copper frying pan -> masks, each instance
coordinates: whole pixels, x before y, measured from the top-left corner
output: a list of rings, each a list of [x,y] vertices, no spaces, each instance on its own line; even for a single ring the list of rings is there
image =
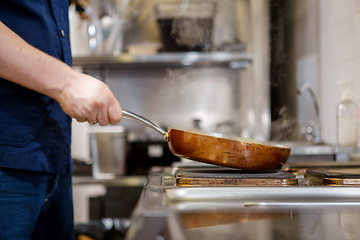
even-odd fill
[[[289,157],[291,149],[280,145],[271,145],[258,141],[240,138],[229,137],[219,134],[206,134],[186,131],[170,128],[167,132],[152,122],[138,115],[123,109],[122,113],[124,118],[136,121],[144,124],[152,128],[162,134],[167,142],[172,153],[176,156],[189,159],[212,164],[240,169],[248,171],[263,172],[270,172],[279,171],[287,161]]]

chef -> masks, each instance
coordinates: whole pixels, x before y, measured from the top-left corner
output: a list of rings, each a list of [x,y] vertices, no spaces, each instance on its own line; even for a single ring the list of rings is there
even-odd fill
[[[71,178],[72,166],[70,151],[71,137],[71,123],[72,117],[81,122],[98,123],[102,125],[119,123],[122,115],[120,105],[106,84],[90,76],[75,71],[70,67],[72,60],[69,41],[68,0],[1,0],[0,5],[0,217],[0,239],[73,239],[73,210]]]

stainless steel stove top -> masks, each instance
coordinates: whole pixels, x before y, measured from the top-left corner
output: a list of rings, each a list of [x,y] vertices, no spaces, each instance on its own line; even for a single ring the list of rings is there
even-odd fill
[[[218,172],[208,166],[199,167],[178,165],[171,167],[153,167],[149,175],[148,181],[133,217],[133,223],[130,229],[133,233],[128,235],[126,239],[138,239],[144,236],[148,237],[152,234],[156,237],[166,235],[166,239],[266,239],[332,239],[360,239],[360,189],[360,185],[334,185],[314,184],[302,175],[296,175],[288,172],[251,174],[228,169]],[[227,185],[215,183],[199,184],[200,179],[207,181],[213,177],[224,181],[221,175],[227,175],[232,184]],[[292,182],[291,184],[268,184],[275,178]],[[198,179],[198,172],[201,177],[192,185],[179,183],[190,182],[194,183],[194,179]],[[253,179],[261,180],[264,184],[252,183]],[[258,231],[266,233],[264,237]],[[234,178],[239,182],[233,183]],[[223,235],[219,235],[222,231]]]
[[[175,184],[177,186],[190,186],[208,187],[212,186],[217,187],[221,186],[225,187],[234,186],[286,186],[297,185],[298,181],[295,175],[291,173],[282,171],[276,172],[263,172],[259,173],[247,172],[235,169],[219,167],[209,167],[205,168],[193,167],[182,167],[184,168],[179,168],[174,172]]]

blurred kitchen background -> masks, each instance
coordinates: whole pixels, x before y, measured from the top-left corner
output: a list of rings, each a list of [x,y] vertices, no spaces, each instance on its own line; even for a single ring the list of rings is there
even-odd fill
[[[351,81],[354,99],[359,105],[360,76],[360,0],[238,0],[77,0],[71,5],[69,11],[73,60],[73,67],[101,79],[109,85],[123,108],[146,117],[164,128],[170,127],[188,130],[200,130],[266,141],[273,141],[292,144],[336,146],[336,108],[341,99],[341,87],[335,83],[345,80]],[[113,210],[104,211],[99,215],[101,203],[112,200],[106,197],[98,197],[110,192],[124,196],[123,192],[109,190],[109,185],[124,186],[125,191],[134,191],[134,199],[129,199],[130,205],[136,200],[144,180],[132,176],[145,176],[150,167],[156,165],[167,165],[179,160],[170,153],[160,134],[140,124],[124,120],[116,128],[93,126],[86,123],[73,122],[72,154],[76,164],[75,175],[87,176],[92,174],[91,163],[101,153],[100,144],[92,141],[98,140],[97,133],[104,132],[112,139],[117,138],[125,152],[121,170],[112,182],[79,179],[74,181],[75,222],[84,222],[102,217],[129,216],[129,212],[115,214]],[[104,139],[107,153],[121,149],[110,146]],[[89,212],[89,208],[98,210]]]

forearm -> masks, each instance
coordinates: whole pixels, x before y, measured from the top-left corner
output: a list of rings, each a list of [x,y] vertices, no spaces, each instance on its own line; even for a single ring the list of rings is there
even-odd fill
[[[2,23],[0,21],[0,77],[25,87],[44,94],[56,99],[56,98],[65,87],[76,72],[72,70],[69,66],[53,57],[42,52],[27,43]]]
[[[120,122],[122,114],[120,105],[107,85],[91,76],[74,71],[71,67],[57,59],[33,47],[27,43],[2,23],[0,21],[0,78],[6,79],[5,81],[10,81],[22,86],[46,95],[56,100],[60,105],[65,113],[81,122],[86,121],[92,123],[97,122],[102,125],[113,124]]]

